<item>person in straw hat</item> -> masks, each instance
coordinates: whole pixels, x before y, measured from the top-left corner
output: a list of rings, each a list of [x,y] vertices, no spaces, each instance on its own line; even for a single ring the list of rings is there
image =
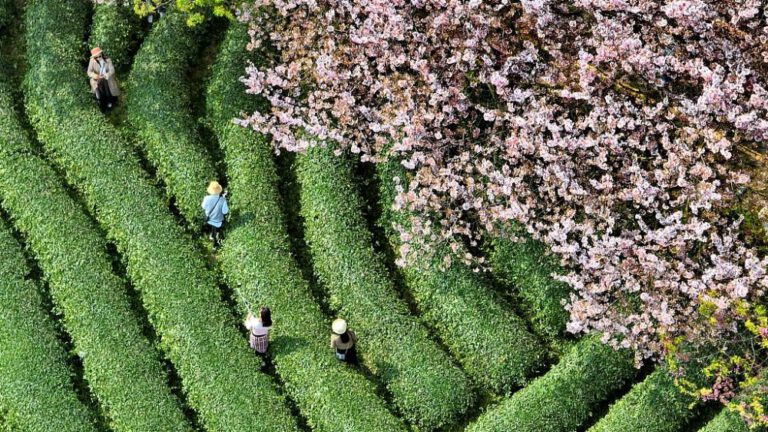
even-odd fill
[[[355,333],[347,328],[347,322],[343,319],[335,319],[332,324],[332,332],[330,344],[331,348],[335,349],[335,354],[337,359],[348,363],[352,363],[356,362],[356,357],[355,344],[357,340]]]
[[[204,229],[209,232],[209,238],[214,242],[214,246],[218,248],[221,242],[221,232],[224,222],[224,217],[228,212],[228,207],[226,197],[226,193],[222,194],[222,186],[216,181],[211,181],[207,189],[208,195],[204,197],[201,205],[205,213],[205,222]]]
[[[110,108],[115,104],[120,93],[119,86],[116,79],[114,67],[111,59],[102,51],[100,47],[96,47],[91,50],[91,56],[87,70],[87,74],[90,79],[90,84],[92,92],[99,103],[100,107],[103,111]]]

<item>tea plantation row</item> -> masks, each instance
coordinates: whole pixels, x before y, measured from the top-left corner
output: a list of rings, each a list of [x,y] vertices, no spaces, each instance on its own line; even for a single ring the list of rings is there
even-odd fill
[[[82,40],[91,6],[85,1],[30,0],[26,6],[25,19],[28,71],[24,87],[31,124],[50,158],[66,176],[67,186],[40,153],[17,119],[10,93],[0,82],[0,180],[2,204],[41,269],[55,307],[83,365],[83,376],[96,404],[85,402],[72,387],[67,357],[37,284],[28,281],[26,259],[7,227],[0,226],[2,269],[0,330],[11,337],[0,339],[0,427],[40,430],[53,423],[57,430],[96,430],[96,417],[104,417],[112,430],[192,430],[182,408],[187,403],[207,431],[298,431],[302,422],[315,431],[381,431],[432,430],[467,421],[482,392],[498,395],[466,429],[473,432],[507,431],[566,432],[594,422],[590,431],[675,432],[697,415],[664,372],[656,371],[634,387],[598,421],[591,418],[605,401],[637,377],[627,353],[613,351],[591,336],[575,342],[563,339],[565,318],[559,302],[568,291],[549,276],[558,266],[542,259],[545,250],[534,242],[513,244],[497,238],[488,252],[500,281],[513,287],[516,307],[529,322],[517,317],[510,304],[481,277],[458,264],[443,273],[439,259],[426,259],[404,272],[404,287],[396,286],[363,216],[364,201],[354,182],[353,163],[320,146],[297,158],[296,170],[307,242],[322,294],[329,298],[331,311],[324,311],[294,257],[278,190],[280,180],[267,138],[233,124],[231,118],[260,107],[237,80],[248,59],[259,62],[258,53],[246,53],[247,34],[243,25],[231,25],[219,49],[206,95],[207,122],[218,140],[232,193],[230,227],[219,257],[223,279],[233,291],[237,307],[236,317],[222,300],[216,275],[140,164],[131,145],[98,112],[89,97],[82,71]],[[181,16],[172,11],[153,26],[137,54],[126,90],[130,127],[175,201],[185,226],[194,226],[199,217],[199,201],[207,181],[216,177],[216,169],[190,109],[191,87],[183,83],[200,51],[201,31],[187,28]],[[116,53],[118,67],[127,68],[134,41],[142,32],[136,19],[120,7],[97,6],[91,38]],[[276,324],[267,361],[274,365],[274,377],[266,373],[236,328],[247,309],[264,303],[273,307]],[[391,223],[408,224],[408,215],[390,211],[398,176],[405,185],[408,177],[396,164],[378,166],[381,225],[393,249],[400,245]],[[338,313],[359,333],[362,371],[337,362],[327,348],[328,324]],[[155,348],[132,309],[125,281],[113,273],[106,240],[114,242],[159,341]],[[739,417],[723,412],[705,427],[705,432],[745,430]],[[161,356],[170,361],[181,380],[183,395],[172,394]],[[0,28],[13,22],[12,1],[0,0]],[[398,288],[403,288],[415,303],[408,306]]]

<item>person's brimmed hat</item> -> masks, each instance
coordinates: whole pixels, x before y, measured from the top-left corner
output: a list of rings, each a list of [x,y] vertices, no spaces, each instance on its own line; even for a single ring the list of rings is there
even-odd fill
[[[333,321],[332,325],[332,329],[335,334],[339,335],[343,335],[347,330],[347,324],[345,320],[343,319],[337,319]]]
[[[102,53],[102,49],[99,47],[94,47],[90,52],[91,54],[91,58],[96,57]]]
[[[207,189],[208,194],[215,195],[220,194],[222,191],[222,186],[216,181],[211,181]]]

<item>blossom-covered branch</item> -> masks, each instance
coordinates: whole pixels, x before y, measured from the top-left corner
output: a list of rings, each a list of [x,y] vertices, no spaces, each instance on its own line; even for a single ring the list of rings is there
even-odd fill
[[[768,261],[743,241],[732,207],[750,179],[740,168],[738,148],[756,147],[768,141],[768,92],[765,80],[768,63],[768,5],[759,0],[576,0],[569,2],[546,0],[411,0],[255,0],[242,16],[251,22],[252,49],[267,43],[278,52],[270,67],[250,67],[244,80],[249,92],[268,99],[271,111],[256,112],[239,122],[272,136],[278,150],[299,151],[328,140],[369,162],[398,157],[410,173],[395,205],[420,215],[401,234],[404,242],[398,263],[407,266],[414,254],[437,250],[436,243],[467,244],[472,251],[488,236],[506,235],[510,223],[522,224],[533,237],[547,243],[570,273],[560,277],[572,287],[569,330],[575,333],[600,331],[609,344],[635,349],[638,361],[669,355],[671,340],[684,340],[692,347],[713,346],[739,339],[748,318],[738,310],[761,297],[768,286]],[[467,255],[458,258],[482,264],[482,257]]]

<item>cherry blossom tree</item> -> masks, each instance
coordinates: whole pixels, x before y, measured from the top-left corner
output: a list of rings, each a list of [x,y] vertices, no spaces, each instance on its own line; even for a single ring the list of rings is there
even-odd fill
[[[241,17],[251,23],[251,50],[267,44],[276,51],[268,66],[250,66],[244,79],[248,92],[268,99],[272,110],[250,114],[239,122],[272,136],[278,150],[301,151],[312,145],[332,145],[373,163],[396,157],[409,170],[395,206],[418,215],[407,228],[399,226],[404,243],[398,263],[406,266],[416,253],[432,253],[437,243],[466,244],[474,251],[487,236],[511,235],[510,225],[520,223],[533,238],[546,242],[570,272],[560,278],[572,287],[569,330],[574,333],[600,331],[606,343],[635,350],[638,362],[668,355],[670,341],[681,336],[693,348],[734,339],[746,319],[734,310],[761,297],[768,286],[768,260],[746,244],[740,234],[740,219],[731,209],[750,179],[739,167],[740,151],[764,144],[768,138],[768,96],[765,83],[768,54],[767,5],[760,1],[523,0],[519,2],[438,0],[254,0]],[[461,256],[463,260],[482,265],[481,256]]]
[[[407,169],[395,207],[415,215],[407,227],[399,227],[404,244],[397,264],[407,266],[417,254],[434,254],[441,242],[474,253],[453,258],[484,268],[481,245],[490,236],[514,236],[518,226],[551,248],[568,272],[559,278],[571,286],[569,332],[602,332],[605,343],[634,350],[638,364],[648,359],[666,361],[672,368],[716,347],[719,355],[705,357],[712,382],[707,394],[689,386],[699,397],[729,402],[740,384],[748,388],[763,367],[760,353],[765,349],[757,306],[768,285],[768,258],[759,255],[742,234],[740,216],[733,209],[750,182],[741,155],[765,147],[768,137],[768,4],[763,0],[292,0],[184,0],[179,3],[195,14],[204,6],[233,11],[250,24],[251,49],[260,49],[266,64],[250,65],[243,80],[248,92],[269,101],[270,110],[246,114],[237,122],[272,136],[276,151],[302,151],[313,145],[327,145],[374,163],[396,158]],[[735,352],[741,364],[729,362]]]
[[[250,67],[245,81],[249,92],[268,98],[272,111],[252,114],[242,122],[272,136],[280,150],[298,151],[329,141],[369,162],[397,156],[413,175],[397,205],[422,215],[404,236],[413,241],[468,241],[472,247],[512,221],[524,224],[530,234],[548,243],[573,272],[562,278],[574,288],[569,331],[601,330],[615,344],[634,348],[644,358],[660,352],[659,335],[695,332],[689,323],[702,299],[714,302],[724,314],[734,300],[760,295],[766,286],[765,259],[759,259],[738,239],[738,221],[728,214],[729,205],[749,178],[732,163],[736,147],[768,139],[766,90],[761,74],[767,64],[765,6],[759,2],[649,1],[420,1],[251,1],[252,48],[268,40],[280,52],[270,67]],[[430,244],[407,250],[429,251]]]

